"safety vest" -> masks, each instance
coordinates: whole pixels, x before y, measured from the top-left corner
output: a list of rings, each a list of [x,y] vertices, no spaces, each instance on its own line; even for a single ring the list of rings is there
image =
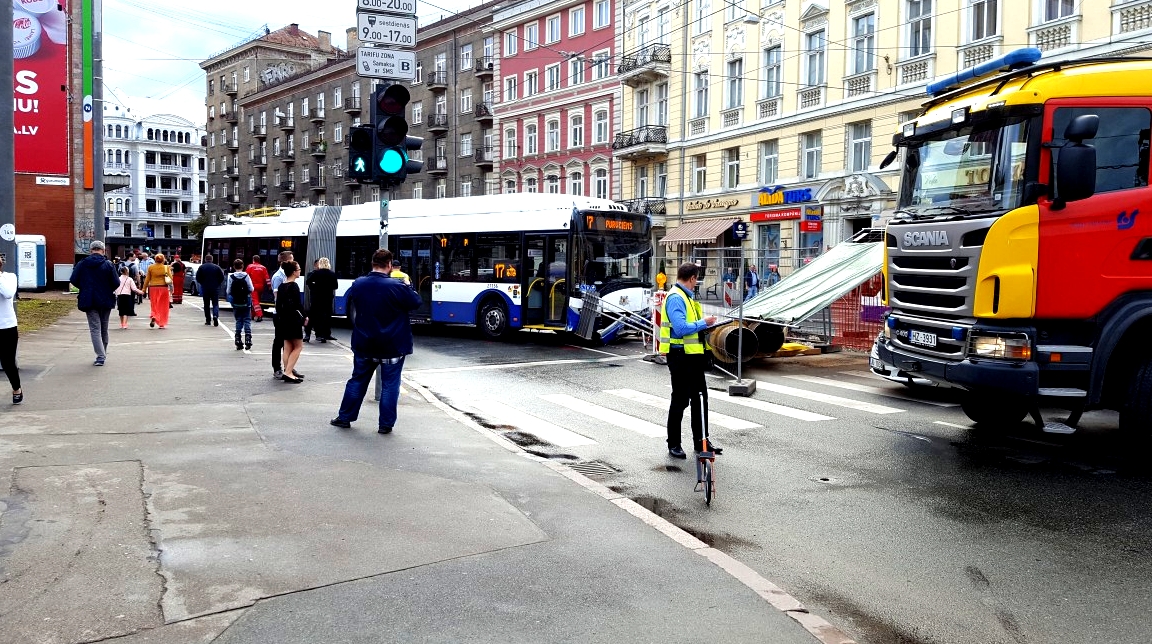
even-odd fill
[[[667,354],[673,346],[682,346],[685,354],[703,355],[708,348],[707,342],[703,340],[699,332],[689,334],[682,338],[673,338],[671,334],[672,328],[667,309],[668,302],[674,295],[686,299],[686,319],[690,323],[703,319],[703,311],[700,303],[686,296],[679,287],[673,287],[669,292],[661,308],[661,319],[658,350],[660,354]]]

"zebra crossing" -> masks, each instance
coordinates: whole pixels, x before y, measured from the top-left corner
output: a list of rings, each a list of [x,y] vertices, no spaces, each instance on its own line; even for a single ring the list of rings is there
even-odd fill
[[[464,406],[479,414],[490,423],[532,435],[542,441],[558,447],[595,446],[600,442],[590,434],[600,435],[598,431],[590,431],[587,427],[618,429],[649,439],[665,438],[666,432],[661,411],[653,414],[652,410],[667,410],[668,398],[629,388],[615,388],[583,393],[541,393],[526,401],[523,408],[490,398],[461,401]],[[906,412],[903,408],[824,392],[815,389],[757,380],[757,395],[748,398],[727,396],[715,391],[709,398],[709,427],[736,430],[763,429],[772,416],[780,416],[807,423],[824,423],[837,420],[827,409],[838,408],[850,413],[884,416]],[[788,382],[901,400],[906,402],[948,407],[955,404],[914,398],[899,389],[870,384],[805,375],[782,375]],[[563,420],[576,417],[599,422],[581,422],[577,428],[562,426]],[[626,412],[610,406],[613,400],[625,402]]]

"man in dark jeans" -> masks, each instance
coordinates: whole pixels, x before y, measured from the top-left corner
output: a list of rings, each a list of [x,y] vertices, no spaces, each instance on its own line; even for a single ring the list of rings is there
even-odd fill
[[[421,298],[411,287],[390,276],[392,268],[392,253],[386,249],[378,249],[372,257],[372,272],[355,280],[346,292],[345,297],[353,313],[352,349],[354,354],[353,374],[347,383],[338,415],[329,422],[333,426],[347,428],[356,420],[373,374],[378,368],[382,391],[379,398],[378,433],[385,434],[391,433],[396,422],[401,375],[405,357],[413,352],[413,338],[408,313],[421,305]]]
[[[225,274],[219,266],[213,263],[213,256],[209,254],[204,257],[204,263],[196,270],[195,279],[200,289],[204,305],[205,325],[218,326],[219,308],[219,290],[225,279]]]

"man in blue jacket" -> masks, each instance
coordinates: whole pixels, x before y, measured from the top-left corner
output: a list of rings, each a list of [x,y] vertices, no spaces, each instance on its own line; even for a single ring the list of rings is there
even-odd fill
[[[204,263],[196,270],[195,277],[197,283],[200,288],[204,306],[205,325],[218,326],[219,308],[219,290],[226,277],[222,269],[214,263],[213,255],[209,254],[204,257]]]
[[[396,423],[401,374],[405,357],[413,352],[413,337],[408,313],[421,305],[421,297],[401,280],[391,277],[392,255],[388,249],[379,249],[372,255],[372,272],[355,280],[345,293],[346,301],[352,312],[352,348],[354,355],[353,373],[347,384],[337,417],[329,421],[332,426],[347,428],[356,420],[374,370],[379,369],[382,389],[379,402],[378,433],[389,434]]]
[[[97,239],[90,244],[90,255],[76,264],[69,280],[79,291],[77,299],[78,308],[86,313],[93,347],[96,355],[94,366],[104,366],[109,341],[108,328],[110,313],[116,304],[115,289],[120,285],[117,273],[111,262],[105,255],[105,244]]]

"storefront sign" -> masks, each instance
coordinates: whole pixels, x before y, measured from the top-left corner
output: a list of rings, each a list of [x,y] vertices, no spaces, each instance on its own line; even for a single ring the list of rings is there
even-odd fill
[[[755,222],[776,221],[801,219],[802,215],[802,209],[798,207],[769,211],[753,212],[750,216],[750,221]]]
[[[822,220],[804,220],[800,222],[800,231],[805,233],[822,232]]]
[[[731,232],[734,239],[741,241],[747,239],[749,231],[748,230],[748,223],[741,221],[737,221],[732,223]]]
[[[810,205],[803,208],[804,219],[809,220],[815,219],[817,220],[822,218],[823,212],[823,205]]]
[[[786,190],[785,186],[763,187],[758,194],[758,205],[763,206],[780,205],[813,201],[812,190],[809,188]]]
[[[713,199],[695,200],[686,203],[685,207],[687,211],[691,212],[716,209],[722,209],[727,210],[739,204],[740,200],[737,198],[711,198]]]
[[[16,0],[13,10],[14,67],[13,72],[13,107],[15,172],[69,175],[68,102],[66,89],[69,83],[67,4],[66,0],[51,2],[31,0]]]

